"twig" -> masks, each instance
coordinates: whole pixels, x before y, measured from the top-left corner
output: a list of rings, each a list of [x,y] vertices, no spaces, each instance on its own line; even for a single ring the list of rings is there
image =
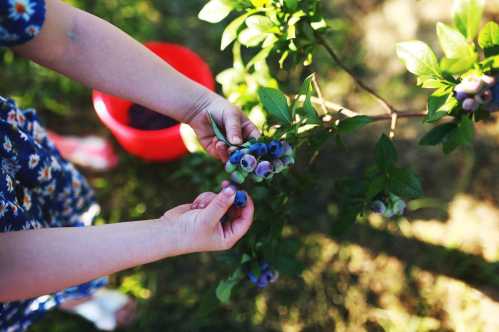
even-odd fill
[[[325,114],[329,113],[324,103],[324,100],[322,92],[319,84],[315,73],[313,74],[312,75],[312,84],[313,84],[319,98],[320,98],[321,102],[321,106],[324,113]]]
[[[358,116],[362,114],[330,101],[325,100],[321,100],[317,97],[312,97],[311,100],[313,104],[320,105],[324,104],[328,111],[328,113],[335,112],[341,114],[346,117],[353,117]],[[409,112],[397,111],[397,118],[415,118],[422,117],[426,116],[427,112],[425,111],[413,112]],[[381,114],[377,115],[368,116],[374,121],[386,121],[388,120],[393,121],[392,118],[393,114]]]
[[[390,130],[389,135],[390,138],[393,139],[395,135],[395,131],[397,123],[398,116],[396,115],[399,115],[395,112],[396,113],[392,113],[391,116]]]
[[[367,85],[360,79],[357,76],[353,71],[344,64],[331,46],[327,42],[319,32],[315,31],[314,34],[319,44],[323,46],[328,53],[336,64],[346,72],[355,82],[358,86],[370,94],[377,99],[380,103],[387,111],[390,115],[393,113],[397,113],[398,111],[395,107],[391,105],[388,101]]]

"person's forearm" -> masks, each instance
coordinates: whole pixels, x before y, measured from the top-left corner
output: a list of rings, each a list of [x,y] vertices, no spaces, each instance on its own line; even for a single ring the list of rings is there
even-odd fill
[[[9,301],[25,299],[50,293],[128,268],[168,257],[188,253],[187,242],[182,242],[183,236],[165,221],[150,220],[152,221],[128,222],[99,226],[43,229],[4,233],[0,234],[0,303]]]
[[[180,74],[158,57],[125,33],[107,22],[59,1],[47,0],[47,17],[46,22],[39,36],[29,43],[15,49],[18,53],[83,83],[87,86],[129,99],[135,102],[168,115],[180,121],[187,121],[215,95],[211,91]]]

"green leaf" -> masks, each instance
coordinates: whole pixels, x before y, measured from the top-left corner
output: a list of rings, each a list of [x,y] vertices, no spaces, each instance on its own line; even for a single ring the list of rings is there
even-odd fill
[[[373,122],[372,118],[368,116],[362,115],[344,119],[338,125],[338,130],[343,133],[352,131],[360,128],[372,122]]]
[[[467,41],[465,37],[457,30],[444,24],[445,23],[438,22],[436,28],[438,38],[442,49],[446,57],[451,59],[464,58],[468,57],[473,56],[474,52],[470,49],[470,45]]]
[[[428,103],[427,107],[428,109],[428,113],[425,118],[425,122],[430,123],[438,121],[442,118],[447,115],[457,106],[458,106],[458,102],[455,98],[452,93],[436,90],[428,99]]]
[[[226,145],[231,146],[238,146],[229,142],[225,136],[219,128],[211,113],[207,112],[208,113],[212,128],[213,131],[218,140],[224,142]]]
[[[440,65],[442,71],[452,75],[461,74],[466,72],[471,69],[476,62],[477,58],[476,53],[474,56],[452,59],[446,58],[442,58]]]
[[[263,33],[259,30],[254,28],[250,28],[248,27],[240,32],[238,39],[241,44],[247,47],[254,47],[256,46],[265,40],[268,35],[267,33]]]
[[[395,163],[398,158],[397,152],[390,138],[384,134],[383,134],[378,141],[375,148],[375,154],[377,163],[382,170],[386,170]]]
[[[250,12],[246,14],[242,15],[233,20],[225,29],[222,35],[221,40],[221,50],[223,50],[228,46],[235,40],[236,40],[238,31],[241,26],[245,21],[246,17],[249,16]]]
[[[469,40],[473,40],[478,32],[483,13],[484,5],[485,0],[454,0],[452,9],[452,13],[454,24],[463,35]]]
[[[451,152],[460,146],[471,145],[473,140],[474,134],[474,128],[473,123],[471,119],[467,117],[462,117],[460,121],[455,128],[448,133],[443,142],[443,151],[447,154]]]
[[[311,99],[312,94],[313,90],[312,83],[313,74],[307,77],[301,87],[299,91],[299,95],[306,95],[303,105],[304,110],[307,116],[308,123],[313,124],[320,124],[321,120],[312,104]],[[293,103],[292,108],[292,116],[294,116],[294,108],[297,103]]]
[[[292,123],[291,115],[288,109],[287,101],[285,96],[282,92],[277,89],[265,87],[258,88],[258,95],[260,100],[267,112],[271,115],[281,124],[289,127]]]
[[[366,194],[366,200],[371,201],[377,195],[385,189],[386,179],[384,175],[382,176],[378,176],[373,179],[369,182]]]
[[[212,23],[217,23],[221,21],[230,14],[233,8],[231,2],[227,0],[211,0],[207,3],[206,3],[199,13],[198,16],[199,19]]]
[[[423,194],[421,182],[418,176],[409,169],[405,168],[394,168],[390,170],[388,188],[391,192],[397,195],[408,198],[416,198],[422,196]]]
[[[253,15],[249,17],[244,21],[249,28],[257,30],[261,32],[267,32],[273,28],[273,24],[271,20],[267,17],[262,15]]]
[[[265,60],[273,49],[273,46],[267,46],[269,47],[262,48],[248,63],[246,67],[247,68],[249,69],[250,68],[254,65]]]
[[[295,11],[297,8],[298,4],[298,0],[284,0],[285,7],[292,11]]]
[[[419,143],[421,145],[436,145],[442,142],[449,133],[456,127],[456,123],[446,123],[440,125],[433,128],[427,133],[423,136]]]
[[[478,41],[481,48],[484,49],[485,56],[490,56],[494,55],[499,54],[499,25],[494,22],[488,22],[481,31],[479,35]]]
[[[404,63],[408,71],[416,75],[425,77],[426,78],[431,78],[436,79],[441,77],[441,75],[437,59],[434,53],[426,43],[419,41],[409,41],[407,42],[398,43],[396,49],[397,55]]]
[[[230,277],[224,280],[220,281],[216,289],[216,295],[217,297],[221,302],[226,304],[229,303],[230,298],[233,287],[237,285],[237,284],[241,279],[242,278],[242,274],[241,269],[237,269]]]

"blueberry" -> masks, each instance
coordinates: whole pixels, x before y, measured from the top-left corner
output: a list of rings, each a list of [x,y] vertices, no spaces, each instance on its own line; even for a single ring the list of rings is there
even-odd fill
[[[283,162],[279,159],[274,159],[272,163],[273,167],[275,173],[279,173],[285,169],[286,167]]]
[[[227,173],[231,173],[235,171],[237,169],[237,165],[234,164],[229,161],[231,160],[228,160],[225,165],[225,170]]]
[[[497,84],[493,87],[492,92],[493,90],[493,103],[497,106],[499,106],[499,84]]]
[[[257,175],[253,173],[252,175],[252,179],[256,182],[259,183],[263,181],[264,179],[265,178],[261,176],[257,176]]]
[[[467,98],[463,101],[462,106],[463,110],[469,112],[473,112],[477,110],[479,106],[479,104],[472,98]]]
[[[235,165],[239,164],[240,161],[244,155],[245,154],[243,150],[241,149],[240,149],[233,151],[230,155],[229,159],[230,163],[231,163]]]
[[[386,208],[385,204],[380,200],[376,200],[371,203],[371,207],[370,207],[373,212],[382,214],[385,212]]]
[[[467,93],[460,91],[456,91],[455,94],[456,99],[460,100],[458,101],[463,101],[465,99],[469,96]]]
[[[268,151],[272,158],[277,158],[281,157],[284,153],[284,147],[283,147],[281,142],[276,140],[272,140],[267,146]]]
[[[247,173],[239,171],[235,171],[233,172],[232,172],[230,177],[231,181],[232,181],[238,184],[242,184],[244,181],[247,175]]]
[[[272,164],[268,161],[264,161],[266,160],[259,162],[257,166],[256,167],[255,172],[256,176],[267,178],[271,175],[272,175],[273,169]]]
[[[283,151],[283,155],[289,156],[293,156],[293,151],[292,146],[288,143],[284,141],[281,142]]]
[[[263,261],[259,265],[259,273],[258,277],[251,271],[247,272],[248,279],[255,285],[259,288],[263,288],[267,287],[271,283],[276,282],[279,276],[278,272],[272,269],[268,263]]]
[[[493,87],[496,83],[496,81],[495,77],[487,75],[483,75],[481,78],[482,82],[489,87]]]
[[[247,202],[247,194],[243,191],[237,191],[235,196],[234,205],[238,208],[243,208],[246,206]]]
[[[245,171],[249,173],[253,171],[255,168],[257,164],[257,160],[256,159],[253,155],[249,154],[245,154],[247,155],[244,155],[240,162],[241,168]]]
[[[493,98],[492,90],[488,89],[487,89],[476,95],[474,99],[480,104],[487,104],[491,102]]]
[[[481,79],[474,75],[472,75],[463,79],[463,81],[458,85],[460,85],[463,92],[470,94],[474,94],[478,93],[481,89],[483,83]]]
[[[283,162],[285,166],[293,165],[295,162],[295,161],[294,157],[290,156],[285,156],[282,158],[282,162]]]
[[[249,146],[249,153],[250,153],[255,156],[259,156],[258,157],[266,155],[268,151],[267,149],[267,145],[264,143],[253,143],[253,144]]]
[[[250,270],[248,273],[247,271],[247,275],[249,279],[253,284],[257,285],[258,281],[259,277],[258,279]]]
[[[406,204],[403,200],[399,199],[393,205],[393,211],[395,215],[403,216],[406,206]]]

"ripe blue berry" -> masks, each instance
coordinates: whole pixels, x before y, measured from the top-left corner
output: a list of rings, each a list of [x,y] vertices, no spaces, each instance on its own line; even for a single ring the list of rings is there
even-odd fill
[[[499,84],[497,84],[493,87],[492,92],[493,90],[493,103],[497,106],[499,106]]]
[[[256,165],[255,173],[257,176],[267,178],[271,175],[272,175],[273,169],[272,164],[268,161],[264,160],[264,161],[259,162],[257,166]]]
[[[247,202],[247,194],[243,191],[237,191],[235,197],[234,201],[234,205],[238,208],[243,208],[246,206]]]
[[[282,143],[283,155],[289,156],[293,156],[293,151],[292,146],[288,143],[284,141],[280,142]]]
[[[279,173],[285,169],[286,167],[283,162],[279,159],[274,159],[272,163],[273,167],[275,173]]]
[[[249,146],[249,153],[250,153],[255,156],[259,156],[258,157],[266,155],[268,153],[267,146],[265,143],[253,143],[253,144]]]
[[[272,158],[278,158],[282,156],[284,152],[284,149],[281,142],[276,140],[272,140],[267,146],[268,151]]]
[[[248,154],[244,155],[240,162],[241,168],[245,171],[249,173],[253,171],[256,168],[257,162],[256,158],[252,155],[251,154]]]
[[[247,273],[248,279],[255,285],[259,288],[265,288],[271,283],[272,283],[276,282],[279,276],[278,272],[271,269],[269,264],[265,262],[261,263],[260,264],[260,274],[257,278],[254,273],[250,271],[248,272]]]
[[[469,112],[473,112],[477,110],[479,106],[479,104],[472,98],[467,98],[463,101],[462,106],[463,110]]]
[[[235,165],[239,164],[240,161],[244,155],[245,154],[243,150],[241,149],[240,149],[233,151],[230,155],[229,159],[230,163],[231,163]]]
[[[371,211],[375,212],[376,213],[382,214],[386,211],[386,207],[384,203],[380,200],[376,200],[371,203]]]
[[[455,93],[456,99],[460,100],[458,101],[463,101],[464,99],[468,98],[469,95],[466,93],[461,91],[457,92],[457,90]]]
[[[285,156],[282,158],[282,162],[283,162],[285,166],[293,165],[295,162],[294,157],[292,156]]]
[[[491,102],[493,98],[492,91],[493,90],[487,89],[478,94],[473,98],[480,104],[487,104]]]

